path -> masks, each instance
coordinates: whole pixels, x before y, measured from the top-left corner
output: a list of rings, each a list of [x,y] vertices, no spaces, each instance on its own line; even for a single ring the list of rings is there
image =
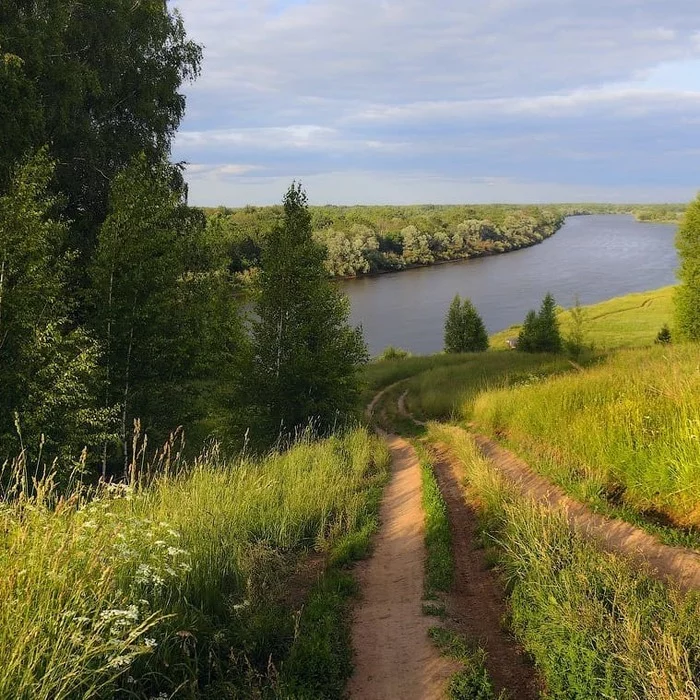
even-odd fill
[[[448,427],[469,439],[474,439],[481,452],[518,492],[531,499],[562,511],[566,517],[572,530],[594,541],[605,551],[633,558],[640,563],[648,566],[651,574],[685,592],[700,590],[700,554],[686,548],[665,545],[649,533],[625,521],[595,513],[583,504],[567,496],[563,490],[532,470],[527,463],[486,436],[469,433],[455,426]]]
[[[582,503],[573,499],[547,479],[533,471],[527,463],[486,436],[468,432],[453,425],[450,429],[474,440],[482,453],[502,475],[524,495],[553,508],[561,509],[565,514],[572,530],[594,540],[606,551],[631,557],[641,563],[648,565],[652,574],[684,592],[700,590],[700,554],[690,549],[666,545],[647,532],[625,521],[595,513]],[[398,408],[401,413],[421,425],[425,425],[412,417],[405,404],[407,391],[399,399]]]
[[[563,510],[573,530],[594,539],[607,551],[632,557],[649,565],[652,572],[658,577],[676,586],[683,591],[700,590],[700,555],[692,550],[666,545],[647,532],[624,521],[595,513],[583,504],[567,496],[564,491],[533,470],[514,454],[483,435],[472,435],[480,450],[505,477],[522,493],[553,508],[559,508]],[[453,428],[466,435],[464,430]]]
[[[381,528],[376,539],[372,557],[358,565],[358,576],[362,597],[355,613],[352,630],[355,670],[348,688],[349,696],[356,700],[436,700],[444,698],[448,678],[457,668],[454,663],[441,657],[427,635],[436,620],[422,614],[425,552],[424,541],[424,517],[421,504],[421,481],[420,466],[415,452],[408,442],[396,436],[386,436],[392,454],[393,476],[385,492],[381,508]]]
[[[526,659],[515,638],[503,630],[503,620],[507,613],[505,592],[493,570],[488,567],[484,549],[478,546],[478,521],[475,511],[466,503],[462,486],[464,469],[443,446],[432,448],[434,470],[446,505],[453,538],[453,554],[455,565],[454,582],[446,602],[452,626],[486,651],[486,667],[498,693],[505,690],[510,698],[521,700],[535,700],[539,695],[534,668]]]

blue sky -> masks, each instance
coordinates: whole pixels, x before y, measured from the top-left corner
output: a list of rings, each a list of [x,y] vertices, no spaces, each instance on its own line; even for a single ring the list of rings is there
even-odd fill
[[[694,0],[358,0],[179,0],[169,3],[182,12],[190,36],[205,45],[203,75],[186,90],[189,110],[175,141],[173,158],[187,161],[192,204],[232,206],[277,203],[293,178],[302,180],[313,203],[420,203],[591,201],[687,201],[700,189],[700,2]]]

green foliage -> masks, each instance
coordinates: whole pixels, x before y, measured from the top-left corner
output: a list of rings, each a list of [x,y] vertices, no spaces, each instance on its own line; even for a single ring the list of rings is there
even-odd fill
[[[412,265],[426,265],[442,261],[462,259],[511,250],[534,244],[555,233],[563,223],[564,217],[556,208],[518,207],[504,205],[454,206],[383,207],[343,207],[331,206],[310,208],[311,223],[315,240],[325,248],[325,268],[332,277],[350,277],[369,273],[403,269]],[[243,284],[249,283],[250,272],[260,266],[262,248],[282,216],[281,207],[247,207],[240,209],[220,208],[206,210],[207,217],[229,256],[231,269]]]
[[[456,295],[451,303],[446,318],[444,340],[445,352],[450,353],[482,352],[488,349],[488,335],[482,319],[469,299],[461,300],[460,296]]]
[[[567,351],[574,359],[578,360],[586,349],[587,343],[587,338],[588,318],[587,311],[581,305],[577,296],[574,305],[569,311],[569,317],[568,330],[565,341],[565,346]]]
[[[695,661],[700,651],[700,637],[697,630],[698,600],[696,596],[684,597],[674,589],[652,578],[636,563],[601,551],[595,543],[571,532],[565,515],[516,495],[501,476],[493,470],[470,438],[436,428],[430,437],[451,445],[463,462],[473,502],[478,505],[485,534],[498,548],[500,563],[509,584],[512,629],[532,657],[551,698],[589,700],[605,697],[633,700],[640,698],[667,700],[694,698],[699,679]]]
[[[526,352],[537,352],[536,346],[537,340],[539,318],[536,311],[530,310],[527,314],[520,331],[517,344],[517,349]]]
[[[485,665],[486,655],[483,649],[479,647],[473,647],[461,636],[447,629],[439,627],[434,627],[429,630],[430,637],[444,655],[454,659],[465,667],[451,677],[448,688],[448,697],[452,700],[495,700],[496,696],[493,685]]]
[[[392,346],[387,346],[375,360],[379,362],[405,359],[411,357],[411,353],[404,349]]]
[[[657,334],[655,342],[658,344],[670,344],[672,340],[672,337],[670,329],[667,324],[664,324],[658,334]]]
[[[147,489],[105,486],[88,498],[82,493],[57,494],[45,481],[35,495],[0,501],[0,652],[5,660],[0,669],[0,698],[147,697],[256,697],[284,689],[282,697],[335,697],[350,671],[346,608],[355,588],[347,574],[335,568],[314,587],[312,577],[298,578],[295,601],[290,601],[289,576],[312,550],[331,552],[347,538],[363,531],[367,541],[377,524],[378,489],[385,482],[390,458],[383,442],[360,429],[320,442],[304,441],[284,453],[257,460],[240,457],[227,462],[213,449],[193,465],[171,464],[170,476],[162,475]]]
[[[313,240],[310,215],[303,190],[295,183],[284,198],[284,218],[269,236],[264,253],[255,310],[256,319],[252,323],[252,338],[249,365],[244,374],[246,395],[253,410],[253,420],[259,430],[258,439],[273,439],[279,431],[294,431],[314,421],[323,430],[356,411],[360,393],[359,370],[368,357],[361,329],[348,326],[349,301],[326,277],[323,249]]]
[[[687,340],[700,341],[700,194],[689,206],[677,234],[676,243],[680,259],[680,266],[678,272],[680,283],[676,290],[675,304],[676,324],[680,335]]]
[[[182,193],[172,186],[174,168],[164,163],[152,167],[142,155],[114,180],[111,193],[109,214],[99,233],[98,246],[91,270],[94,309],[93,328],[105,348],[106,369],[109,382],[106,404],[121,404],[121,440],[124,465],[128,464],[133,421],[138,417],[157,440],[164,439],[168,431],[193,418],[191,398],[193,380],[217,372],[222,379],[231,374],[232,357],[239,337],[231,287],[206,256],[203,218],[184,204]]]
[[[65,272],[70,258],[61,254],[66,239],[66,226],[52,218],[54,201],[48,192],[54,166],[42,152],[18,169],[7,194],[0,198],[0,387],[0,462],[24,450],[35,463],[41,454],[49,462],[58,457],[63,470],[70,471],[84,446],[95,446],[108,437],[110,406],[98,410],[98,397],[101,392],[100,353],[95,341],[80,328],[75,328],[68,318],[71,311],[65,284]]]
[[[147,0],[135,3],[124,0],[43,0],[37,3],[3,2],[0,8],[0,118],[12,113],[0,121],[0,194],[8,181],[15,163],[28,151],[50,143],[50,156],[57,161],[56,188],[65,198],[65,217],[73,222],[69,237],[70,247],[89,253],[94,249],[97,229],[106,215],[110,181],[142,151],[153,164],[169,155],[171,140],[184,114],[185,98],[180,92],[182,83],[198,76],[202,48],[187,39],[181,16],[160,0]]]
[[[414,446],[419,457],[421,466],[422,494],[422,504],[425,515],[425,540],[427,555],[425,570],[425,598],[433,599],[437,593],[449,591],[452,583],[454,564],[452,552],[452,539],[445,501],[440,491],[428,451],[419,443],[414,441]]]
[[[555,300],[551,293],[546,293],[538,313],[531,310],[527,315],[519,335],[518,344],[518,349],[525,352],[542,352],[557,353],[562,351],[563,343],[560,332]]]

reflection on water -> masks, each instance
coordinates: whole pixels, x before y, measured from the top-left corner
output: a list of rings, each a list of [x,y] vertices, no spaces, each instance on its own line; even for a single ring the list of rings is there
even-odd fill
[[[674,244],[675,225],[642,224],[627,216],[602,215],[571,217],[557,234],[536,246],[502,255],[348,281],[340,283],[352,302],[352,321],[362,326],[372,355],[376,354],[390,344],[421,354],[436,352],[442,349],[444,315],[453,296],[457,293],[472,299],[491,333],[522,321],[528,309],[538,307],[545,292],[551,291],[561,306],[571,306],[576,294],[584,305],[635,291],[644,291],[674,283],[677,260]]]

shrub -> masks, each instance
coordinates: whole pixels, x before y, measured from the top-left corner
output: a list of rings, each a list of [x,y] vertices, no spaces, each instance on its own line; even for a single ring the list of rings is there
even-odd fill
[[[672,340],[671,332],[667,324],[664,324],[658,334],[657,334],[655,342],[658,344],[670,344]]]

